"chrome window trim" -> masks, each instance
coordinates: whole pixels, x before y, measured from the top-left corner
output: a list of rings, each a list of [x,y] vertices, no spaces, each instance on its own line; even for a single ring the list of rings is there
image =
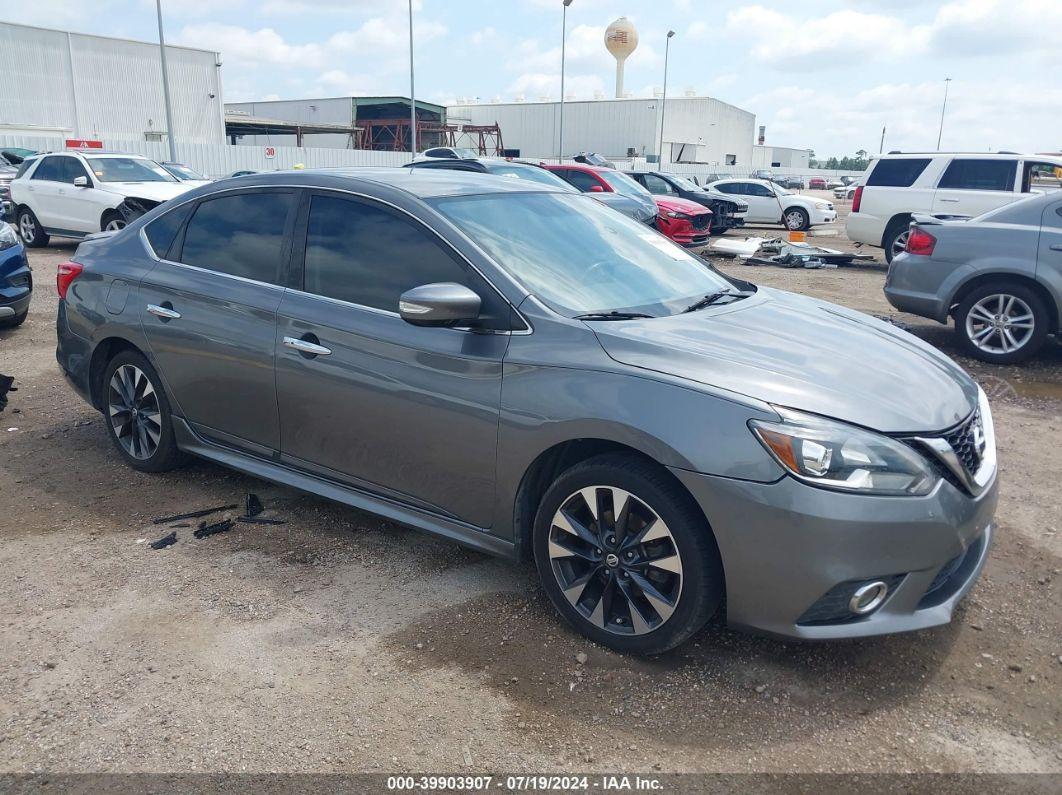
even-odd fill
[[[387,200],[349,189],[327,186],[284,183],[258,186],[239,186],[223,189],[201,196],[197,196],[175,204],[166,210],[168,214],[181,206],[234,191],[249,191],[273,188],[295,189],[341,193],[381,204],[401,213],[419,224],[468,265],[502,300],[520,319],[527,328],[522,330],[481,330],[454,326],[455,330],[483,333],[487,332],[514,335],[531,335],[534,330],[532,324],[518,309],[472,261],[422,219],[405,209]],[[140,227],[138,236],[146,252],[155,262],[168,264],[217,275],[249,283],[291,291],[347,306],[392,316],[401,317],[398,313],[290,288],[189,265],[161,258],[155,253],[146,236],[147,223]],[[492,262],[501,270],[506,270],[461,231],[456,231],[483,256]]]

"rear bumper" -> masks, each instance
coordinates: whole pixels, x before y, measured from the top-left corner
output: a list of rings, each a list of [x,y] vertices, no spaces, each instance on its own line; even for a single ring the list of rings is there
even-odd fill
[[[896,255],[889,267],[885,282],[884,293],[889,303],[898,310],[946,323],[951,301],[941,295],[951,295],[950,289],[944,289],[943,280],[956,280],[956,273],[960,276],[964,268],[946,267],[942,268],[939,263],[932,263],[929,258],[904,252]]]
[[[848,215],[846,222],[846,235],[851,241],[881,247],[885,229],[885,223],[883,219],[862,212],[853,212]]]
[[[90,378],[90,368],[92,349],[90,341],[79,336],[70,330],[67,315],[66,301],[59,299],[56,324],[57,336],[56,359],[66,379],[79,395],[91,405]]]
[[[833,492],[808,486],[787,476],[772,484],[753,483],[673,470],[702,507],[718,542],[725,572],[728,623],[772,635],[804,639],[833,639],[876,635],[927,628],[949,622],[955,605],[974,584],[985,562],[992,537],[991,523],[997,502],[996,481],[976,499],[944,481],[927,497],[873,497]],[[891,589],[883,605],[870,615],[825,623],[807,620],[810,609],[841,584],[877,580],[890,578]]]

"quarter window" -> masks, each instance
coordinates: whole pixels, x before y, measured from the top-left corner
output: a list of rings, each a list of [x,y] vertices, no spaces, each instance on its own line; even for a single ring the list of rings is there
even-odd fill
[[[364,201],[318,194],[312,198],[308,219],[304,271],[304,291],[356,304],[397,313],[400,295],[409,289],[430,283],[453,282],[467,286],[481,296],[484,321],[492,327],[502,327],[501,321],[508,318],[508,305],[460,258],[421,226],[391,211]]]
[[[1013,191],[1015,183],[1016,161],[1010,160],[956,159],[951,162],[941,179],[938,188],[947,189],[1002,191]]]
[[[283,261],[287,249],[285,233],[288,218],[295,205],[295,194],[291,192],[270,191],[236,194],[205,200],[199,204],[187,226],[180,261],[186,264],[226,274],[264,282],[279,284]]]
[[[66,158],[58,156],[44,158],[34,172],[31,178],[33,180],[42,180],[59,182],[63,181],[63,169],[62,160]]]
[[[902,187],[910,187],[922,173],[930,162],[930,158],[891,158],[879,160],[869,175],[865,186]]]

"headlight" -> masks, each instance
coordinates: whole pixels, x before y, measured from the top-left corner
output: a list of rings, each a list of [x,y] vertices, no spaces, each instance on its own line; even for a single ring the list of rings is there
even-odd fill
[[[750,421],[750,428],[769,452],[790,474],[803,481],[823,488],[871,494],[920,496],[931,492],[939,478],[927,460],[906,444],[886,436],[842,423],[801,413],[778,409],[783,418],[782,422]]]
[[[684,213],[672,211],[667,211],[666,216],[670,218],[681,219],[687,219],[690,217]]]
[[[4,250],[12,247],[18,244],[18,239],[13,228],[0,220],[0,250]]]

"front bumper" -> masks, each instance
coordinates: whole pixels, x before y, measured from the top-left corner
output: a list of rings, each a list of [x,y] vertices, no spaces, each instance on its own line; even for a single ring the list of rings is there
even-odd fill
[[[10,318],[21,314],[27,310],[31,300],[33,287],[32,276],[23,246],[19,244],[8,249],[0,250],[0,319]]]
[[[977,499],[944,481],[927,497],[878,497],[840,493],[810,486],[787,476],[772,484],[735,480],[672,469],[702,507],[715,533],[725,572],[728,623],[778,636],[806,639],[832,639],[868,636],[914,630],[949,623],[955,605],[974,584],[985,562],[990,545],[997,498],[996,478]],[[841,583],[889,578],[901,575],[882,606],[867,617],[833,623],[802,623],[808,610]],[[934,582],[938,575],[949,575],[943,585]]]
[[[816,208],[810,212],[810,224],[817,225],[833,223],[837,218],[837,213],[835,209],[820,209]]]

